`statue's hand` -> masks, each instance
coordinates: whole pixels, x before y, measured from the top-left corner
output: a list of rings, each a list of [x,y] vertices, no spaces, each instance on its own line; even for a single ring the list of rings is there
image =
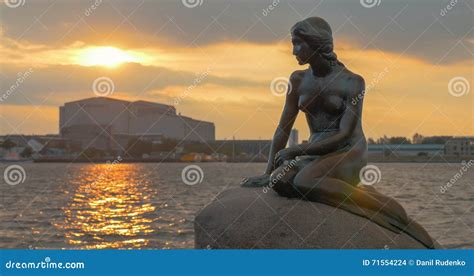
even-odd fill
[[[263,175],[246,178],[241,182],[241,186],[244,187],[262,187],[268,185],[270,181],[270,175],[268,174],[263,174]]]
[[[297,150],[296,150],[292,148],[286,148],[281,150],[276,154],[275,159],[275,167],[277,167],[284,163],[284,161],[293,159],[300,154],[299,153]]]

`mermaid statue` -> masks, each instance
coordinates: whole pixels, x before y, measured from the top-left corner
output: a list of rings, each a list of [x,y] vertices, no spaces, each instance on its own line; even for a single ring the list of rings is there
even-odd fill
[[[335,53],[331,28],[324,19],[317,17],[310,17],[295,24],[291,29],[293,54],[300,65],[309,65],[308,69],[295,71],[291,74],[284,106],[279,123],[272,140],[267,166],[263,175],[246,178],[241,185],[245,187],[269,187],[281,196],[323,203],[369,219],[379,225],[397,233],[404,232],[429,248],[435,248],[435,243],[423,227],[408,217],[403,207],[393,199],[380,193],[371,185],[359,185],[367,164],[367,145],[361,122],[365,86],[363,78],[347,69],[338,59]],[[308,142],[286,148],[290,133],[299,111],[304,112],[310,131]]]

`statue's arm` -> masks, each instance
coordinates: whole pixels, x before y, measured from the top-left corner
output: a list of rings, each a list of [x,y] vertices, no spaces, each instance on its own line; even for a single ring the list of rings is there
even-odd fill
[[[273,137],[270,149],[268,162],[266,167],[265,174],[270,174],[275,168],[275,163],[274,161],[276,153],[285,147],[288,141],[291,130],[299,112],[298,107],[298,96],[297,89],[304,73],[301,71],[295,71],[290,77],[290,83],[286,97],[284,108],[281,115],[280,120]]]
[[[299,155],[324,155],[338,150],[350,138],[360,119],[361,109],[361,104],[360,100],[356,105],[352,104],[352,99],[361,93],[365,88],[364,79],[357,75],[353,80],[349,81],[349,86],[353,88],[348,93],[345,98],[346,108],[341,119],[338,132],[336,134],[315,143],[304,143],[298,146],[299,150]]]

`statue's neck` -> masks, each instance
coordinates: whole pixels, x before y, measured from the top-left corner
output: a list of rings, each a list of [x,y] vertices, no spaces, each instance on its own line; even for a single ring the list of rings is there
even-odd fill
[[[316,58],[309,63],[312,70],[313,75],[317,77],[323,77],[330,74],[333,70],[332,66],[329,61],[323,58],[318,54]]]

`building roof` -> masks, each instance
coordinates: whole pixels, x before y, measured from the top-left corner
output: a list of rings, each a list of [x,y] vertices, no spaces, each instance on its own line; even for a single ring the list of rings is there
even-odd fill
[[[168,107],[173,107],[173,106],[165,104],[158,103],[146,101],[140,100],[138,101],[136,101],[132,102],[132,105],[137,105],[141,106],[154,107],[158,106],[161,107],[165,106]]]
[[[118,99],[107,97],[90,97],[92,98],[87,98],[70,102],[64,103],[64,105],[76,104],[85,103],[83,104],[92,103],[103,102],[105,101],[123,103],[121,104],[127,105],[131,107],[135,107],[139,109],[142,108],[156,108],[165,111],[171,110],[174,116],[178,116],[182,119],[200,123],[210,124],[214,125],[214,123],[197,119],[192,118],[176,114],[176,109],[174,106],[165,104],[152,102],[148,101],[139,100],[134,102]]]
[[[89,97],[91,98],[87,98],[69,102],[64,103],[64,105],[69,104],[85,103],[90,102],[104,101],[119,102],[126,104],[132,103],[129,101],[118,99],[107,97]]]
[[[368,150],[384,150],[384,149],[400,151],[411,151],[432,150],[443,150],[444,148],[444,144],[369,144],[368,146]]]
[[[200,124],[202,123],[210,125],[214,125],[214,123],[213,122],[205,121],[197,119],[196,119],[178,114],[179,115],[175,115],[181,117],[181,119],[188,121],[190,121],[195,122]]]
[[[107,97],[89,97],[91,98],[87,98],[69,102],[66,102],[65,105],[68,104],[87,103],[92,102],[105,101],[121,103],[128,105],[142,106],[153,107],[157,107],[164,108],[162,107],[168,108],[175,109],[174,106],[158,103],[146,101],[141,100],[132,102],[130,101],[118,99]]]

